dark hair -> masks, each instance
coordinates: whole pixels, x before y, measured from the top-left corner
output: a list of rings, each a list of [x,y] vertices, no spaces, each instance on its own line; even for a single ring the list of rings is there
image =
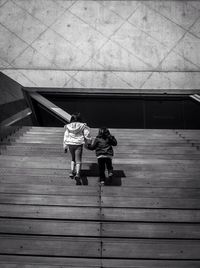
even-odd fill
[[[75,122],[82,122],[82,119],[80,113],[76,113],[72,114],[70,121],[70,123]]]
[[[101,127],[100,129],[99,127],[98,137],[101,138],[105,139],[110,135],[110,131],[105,127]]]

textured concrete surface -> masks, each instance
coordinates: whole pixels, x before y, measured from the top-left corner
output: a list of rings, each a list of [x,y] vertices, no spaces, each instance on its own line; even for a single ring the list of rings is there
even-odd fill
[[[200,1],[119,1],[94,1],[80,0],[76,1],[58,0],[0,0],[0,71],[12,78],[24,86],[31,87],[92,88],[126,89],[139,92],[155,90],[159,91],[176,92],[188,90],[197,92],[200,88]]]

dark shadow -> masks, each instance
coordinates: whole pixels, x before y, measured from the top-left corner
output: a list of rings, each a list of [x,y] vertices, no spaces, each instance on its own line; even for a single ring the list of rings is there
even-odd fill
[[[90,163],[89,169],[85,170],[83,169],[81,172],[82,176],[85,177],[83,176],[88,177],[97,177],[99,176],[98,165],[99,164],[93,163],[91,165]]]
[[[113,175],[112,177],[108,178],[106,178],[105,183],[106,186],[120,186],[122,185],[122,181],[121,178],[124,177],[125,177],[125,175],[123,171],[121,170],[114,170]]]
[[[82,174],[81,179],[82,185],[88,185],[88,181],[87,176],[83,176]]]
[[[84,185],[88,185],[88,177],[99,177],[99,175],[98,164],[94,163],[92,163],[89,168],[90,169],[84,170],[84,168],[81,172],[82,176],[81,174],[82,184]],[[115,170],[114,169],[112,178],[106,178],[105,183],[106,186],[120,186],[122,185],[122,181],[121,178],[126,177],[124,171],[122,170]]]

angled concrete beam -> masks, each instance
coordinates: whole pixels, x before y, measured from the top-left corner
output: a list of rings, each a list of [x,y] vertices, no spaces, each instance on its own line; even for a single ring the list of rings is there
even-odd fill
[[[68,122],[70,121],[71,117],[71,115],[50,101],[46,99],[46,98],[35,92],[31,93],[29,93],[30,97],[37,101],[37,102],[41,104],[53,113],[59,117],[63,119]]]
[[[200,95],[196,94],[192,95],[190,95],[191,98],[199,102],[200,104]]]
[[[32,110],[31,112],[30,108],[28,108],[24,109],[23,111],[21,111],[10,117],[1,122],[0,126],[2,126],[6,127],[10,126],[19,121],[23,119],[32,114]]]

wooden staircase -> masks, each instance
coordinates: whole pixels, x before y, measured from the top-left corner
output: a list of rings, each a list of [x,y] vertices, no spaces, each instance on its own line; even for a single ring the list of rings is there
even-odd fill
[[[1,144],[0,167],[0,268],[11,268],[18,267],[22,268],[73,267],[138,268],[200,268],[200,130],[169,130],[111,129],[118,141],[113,162],[115,171],[112,185],[106,186],[99,186],[98,179],[98,171],[94,152],[84,150],[82,180],[83,185],[76,186],[75,181],[68,178],[71,157],[62,150],[63,128],[31,127],[25,127]],[[93,137],[98,132],[93,128]]]

